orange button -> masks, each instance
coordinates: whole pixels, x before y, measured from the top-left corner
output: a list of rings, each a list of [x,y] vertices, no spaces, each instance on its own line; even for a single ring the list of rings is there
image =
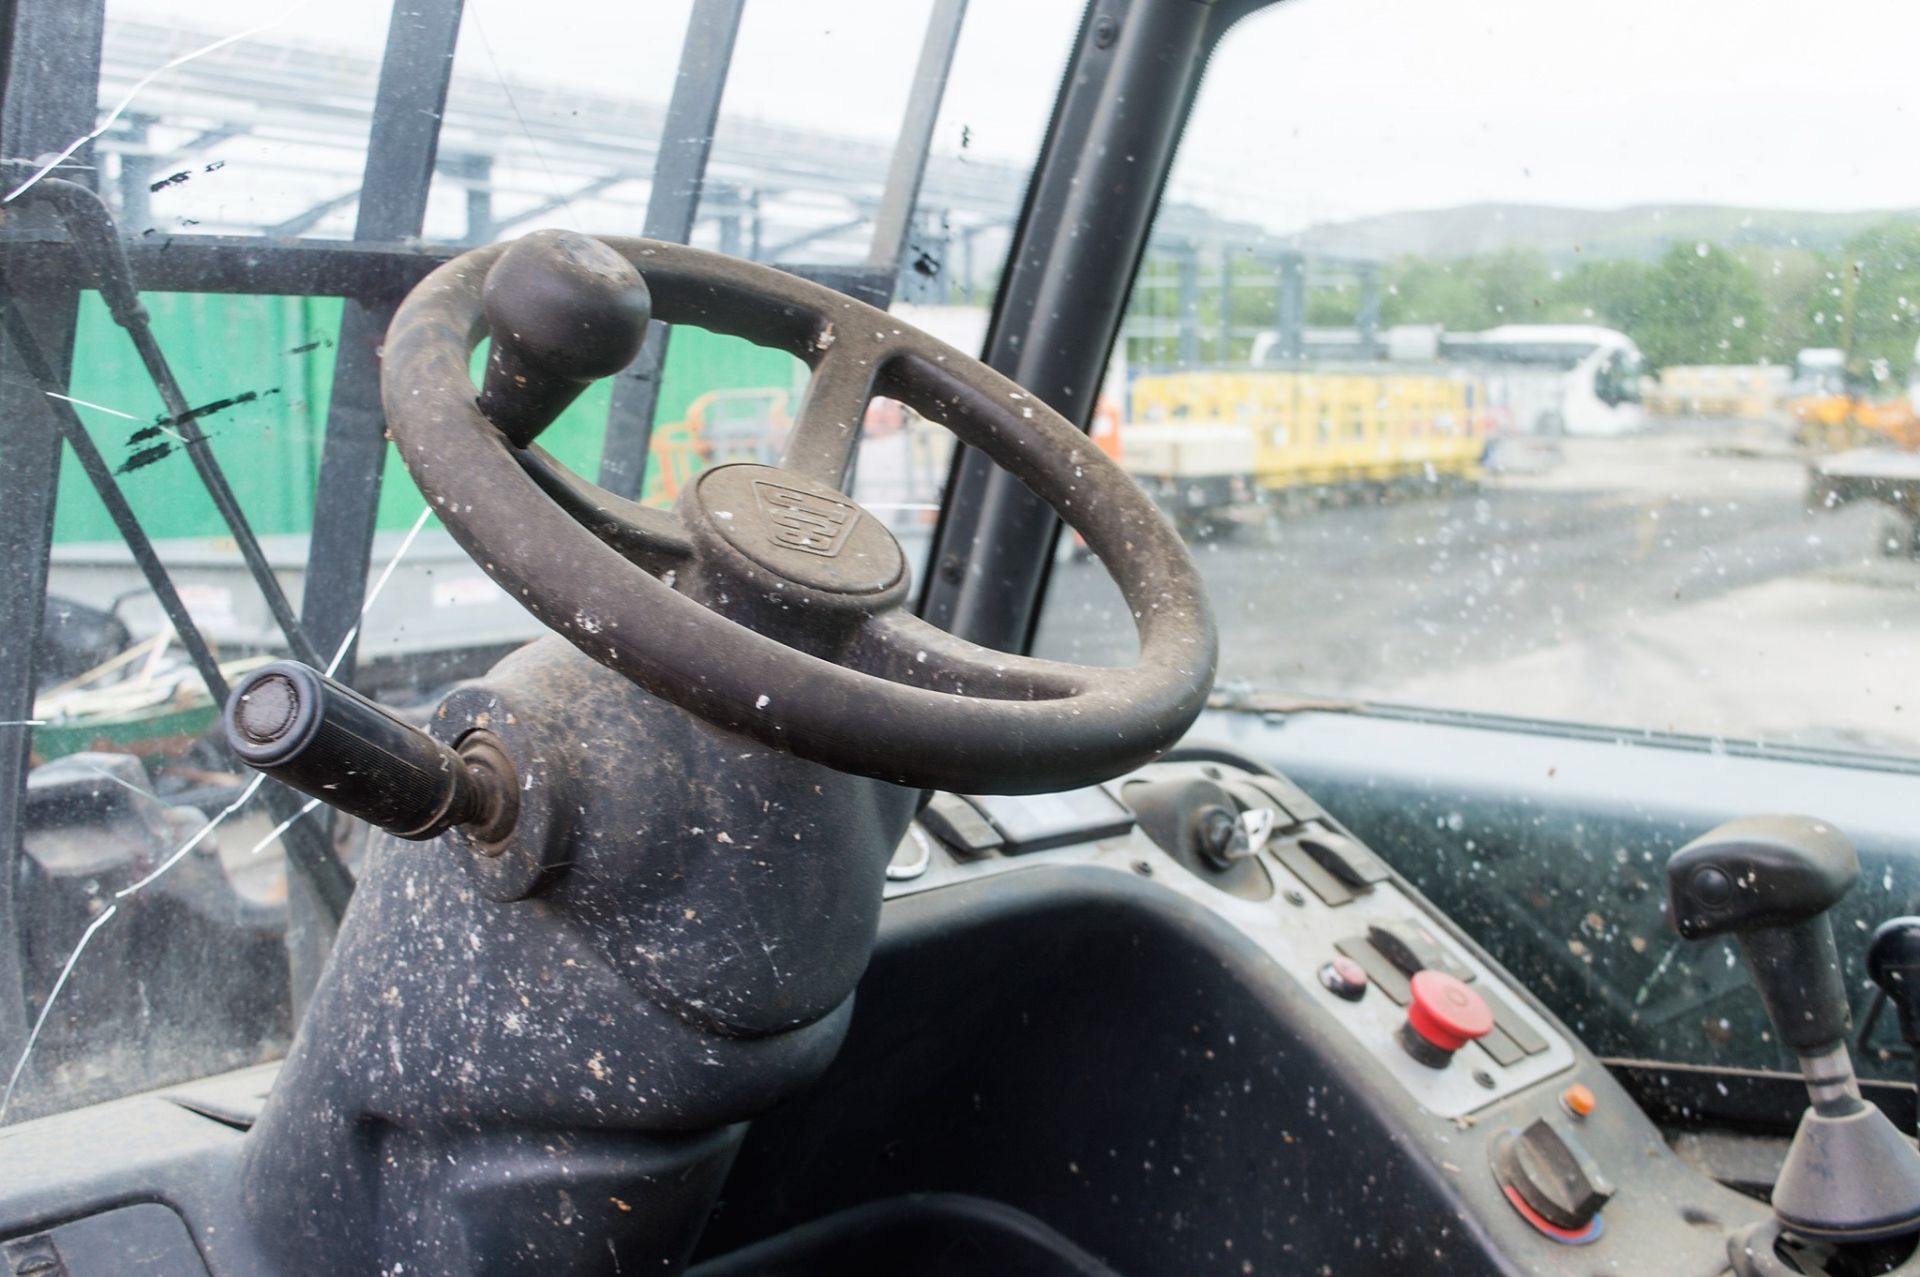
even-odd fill
[[[1593,1112],[1597,1104],[1597,1100],[1591,1089],[1584,1085],[1576,1083],[1568,1087],[1562,1094],[1561,1099],[1565,1108],[1576,1117],[1584,1118]]]

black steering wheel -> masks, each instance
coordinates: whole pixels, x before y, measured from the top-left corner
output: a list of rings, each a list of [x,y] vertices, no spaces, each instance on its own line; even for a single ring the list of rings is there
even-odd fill
[[[985,793],[1039,792],[1093,783],[1145,762],[1174,741],[1195,719],[1211,686],[1218,651],[1213,619],[1196,569],[1182,542],[1138,486],[1076,428],[1004,376],[890,315],[824,287],[767,267],[673,244],[549,231],[461,255],[433,272],[403,302],[386,337],[381,388],[389,428],[416,482],[455,539],[496,582],[585,654],[707,721],[836,769],[913,786]],[[1081,535],[1113,576],[1137,622],[1140,656],[1130,668],[1087,667],[1003,653],[954,638],[907,612],[908,566],[890,531],[843,495],[868,401],[878,394],[900,400],[1014,473]],[[779,466],[731,463],[702,472],[671,514],[620,498],[567,472],[532,440],[587,383],[627,366],[651,319],[694,325],[793,353],[813,369]],[[474,348],[492,333],[485,386],[477,397],[469,369]]]

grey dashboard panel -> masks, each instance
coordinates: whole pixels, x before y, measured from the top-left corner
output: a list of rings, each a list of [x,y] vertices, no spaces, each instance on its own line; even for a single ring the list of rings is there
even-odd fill
[[[1813,755],[1775,757],[1587,731],[1513,730],[1511,724],[1318,711],[1283,715],[1216,711],[1204,716],[1192,734],[1254,756],[1295,778],[1486,948],[1601,1055],[1725,1068],[1791,1070],[1793,1062],[1771,1038],[1763,1009],[1729,943],[1682,944],[1666,924],[1662,870],[1669,853],[1727,818],[1762,813],[1802,813],[1834,821],[1860,849],[1863,876],[1833,914],[1856,1026],[1869,1010],[1874,991],[1861,964],[1867,935],[1880,920],[1913,911],[1920,898],[1920,771],[1902,761]],[[1882,1016],[1860,1061],[1862,1075],[1905,1085],[1913,1076],[1888,1016]]]
[[[997,870],[947,875],[938,849],[921,889],[897,882],[843,1053],[814,1093],[755,1123],[736,1164],[730,1194],[777,1202],[775,1222],[794,1222],[879,1195],[949,1190],[990,1178],[990,1196],[1026,1210],[1042,1199],[1063,1207],[1034,1212],[1122,1272],[1252,1272],[1721,1273],[1725,1262],[1725,1232],[1762,1208],[1686,1171],[1600,1064],[1576,1046],[1577,1064],[1470,1113],[1448,1118],[1426,1107],[1436,1094],[1388,1077],[1393,1060],[1245,925],[1264,905],[1235,899],[1159,861],[1150,876],[1115,862],[1130,838],[1012,858]],[[1501,1194],[1489,1157],[1500,1135],[1543,1116],[1567,1124],[1622,1184],[1593,1248],[1572,1250],[1531,1230]],[[1576,1080],[1601,1094],[1604,1119],[1577,1126],[1560,1107],[1559,1093]],[[766,1234],[724,1208],[712,1225],[719,1252]],[[1462,1254],[1485,1236],[1493,1253]]]
[[[1197,906],[1218,914],[1261,950],[1333,1024],[1339,1025],[1424,1111],[1446,1118],[1464,1118],[1575,1067],[1576,1052],[1560,1031],[1526,1005],[1523,993],[1508,987],[1502,975],[1437,925],[1429,936],[1447,965],[1500,1007],[1540,1049],[1499,1061],[1477,1044],[1468,1046],[1456,1067],[1435,1070],[1413,1060],[1396,1040],[1407,1015],[1404,996],[1392,996],[1376,981],[1358,1001],[1340,998],[1317,979],[1319,969],[1342,954],[1342,946],[1364,941],[1371,927],[1434,924],[1425,904],[1389,880],[1327,901],[1278,859],[1286,840],[1277,838],[1257,859],[1278,889],[1264,900],[1239,899],[1186,869],[1135,827],[1105,836],[1056,849],[962,861],[944,853],[934,856],[928,870],[910,880],[889,882],[886,893],[889,900],[1047,865],[1082,865],[1150,879]],[[1144,770],[1156,779],[1200,779],[1203,763],[1160,764]],[[918,857],[918,848],[903,846],[902,858]],[[1024,804],[1034,800],[1019,798],[1000,802]]]

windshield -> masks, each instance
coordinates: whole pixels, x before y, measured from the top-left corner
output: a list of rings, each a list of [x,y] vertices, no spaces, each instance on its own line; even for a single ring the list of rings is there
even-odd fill
[[[543,630],[452,542],[385,441],[376,388],[382,332],[405,289],[460,249],[548,227],[673,240],[774,264],[900,314],[964,349],[975,349],[1079,13],[1068,3],[756,4],[566,0],[534,5],[88,0],[18,26],[10,100],[36,109],[8,117],[1,389],[9,421],[0,517],[7,540],[0,738],[10,776],[0,810],[0,1122],[279,1057],[316,976],[369,835],[366,828],[251,775],[220,746],[215,694],[251,667],[292,654],[420,722],[445,691]],[[695,328],[658,326],[632,368],[585,391],[540,440],[561,463],[612,492],[664,507],[707,466],[777,456],[808,379],[793,356]],[[928,546],[950,452],[947,433],[884,401],[869,411],[854,492],[918,564]]]
[[[1741,4],[1660,5],[1571,34],[1568,8],[1514,1],[1473,10],[1375,0],[1296,0],[1240,22],[1213,55],[1109,370],[1119,456],[1183,530],[1220,605],[1223,702],[1256,707],[1382,705],[1595,725],[1628,738],[1692,736],[1719,748],[1854,750],[1863,764],[1920,754],[1912,671],[1920,654],[1919,433],[1906,389],[1920,313],[1920,177],[1883,149],[1905,112],[1894,45],[1878,42],[1814,97],[1780,90],[1806,77],[1803,55]],[[1036,650],[1064,660],[1126,662],[1134,649],[1113,587],[1068,544],[1055,571]],[[1863,30],[1915,33],[1911,9],[1861,0],[1832,15]],[[1811,182],[1791,159],[1812,136],[1837,163]]]

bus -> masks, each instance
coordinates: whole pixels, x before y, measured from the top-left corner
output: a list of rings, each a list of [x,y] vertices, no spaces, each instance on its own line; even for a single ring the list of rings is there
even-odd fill
[[[1472,377],[1484,386],[1491,433],[1549,436],[1617,436],[1640,430],[1646,422],[1639,391],[1645,361],[1627,334],[1597,325],[1505,325],[1475,333],[1449,333],[1440,324],[1392,325],[1376,341],[1351,330],[1307,329],[1303,335],[1304,360],[1285,361],[1277,332],[1262,333],[1254,342],[1251,362],[1256,366],[1301,366],[1323,370],[1337,364],[1343,372],[1363,363],[1377,372],[1382,361],[1395,370],[1423,364],[1427,370]]]
[[[1478,333],[1438,334],[1439,358],[1448,365],[1473,369],[1485,385],[1496,432],[1548,436],[1615,436],[1635,432],[1646,424],[1639,391],[1645,363],[1634,342],[1622,332],[1595,325],[1505,325]]]

